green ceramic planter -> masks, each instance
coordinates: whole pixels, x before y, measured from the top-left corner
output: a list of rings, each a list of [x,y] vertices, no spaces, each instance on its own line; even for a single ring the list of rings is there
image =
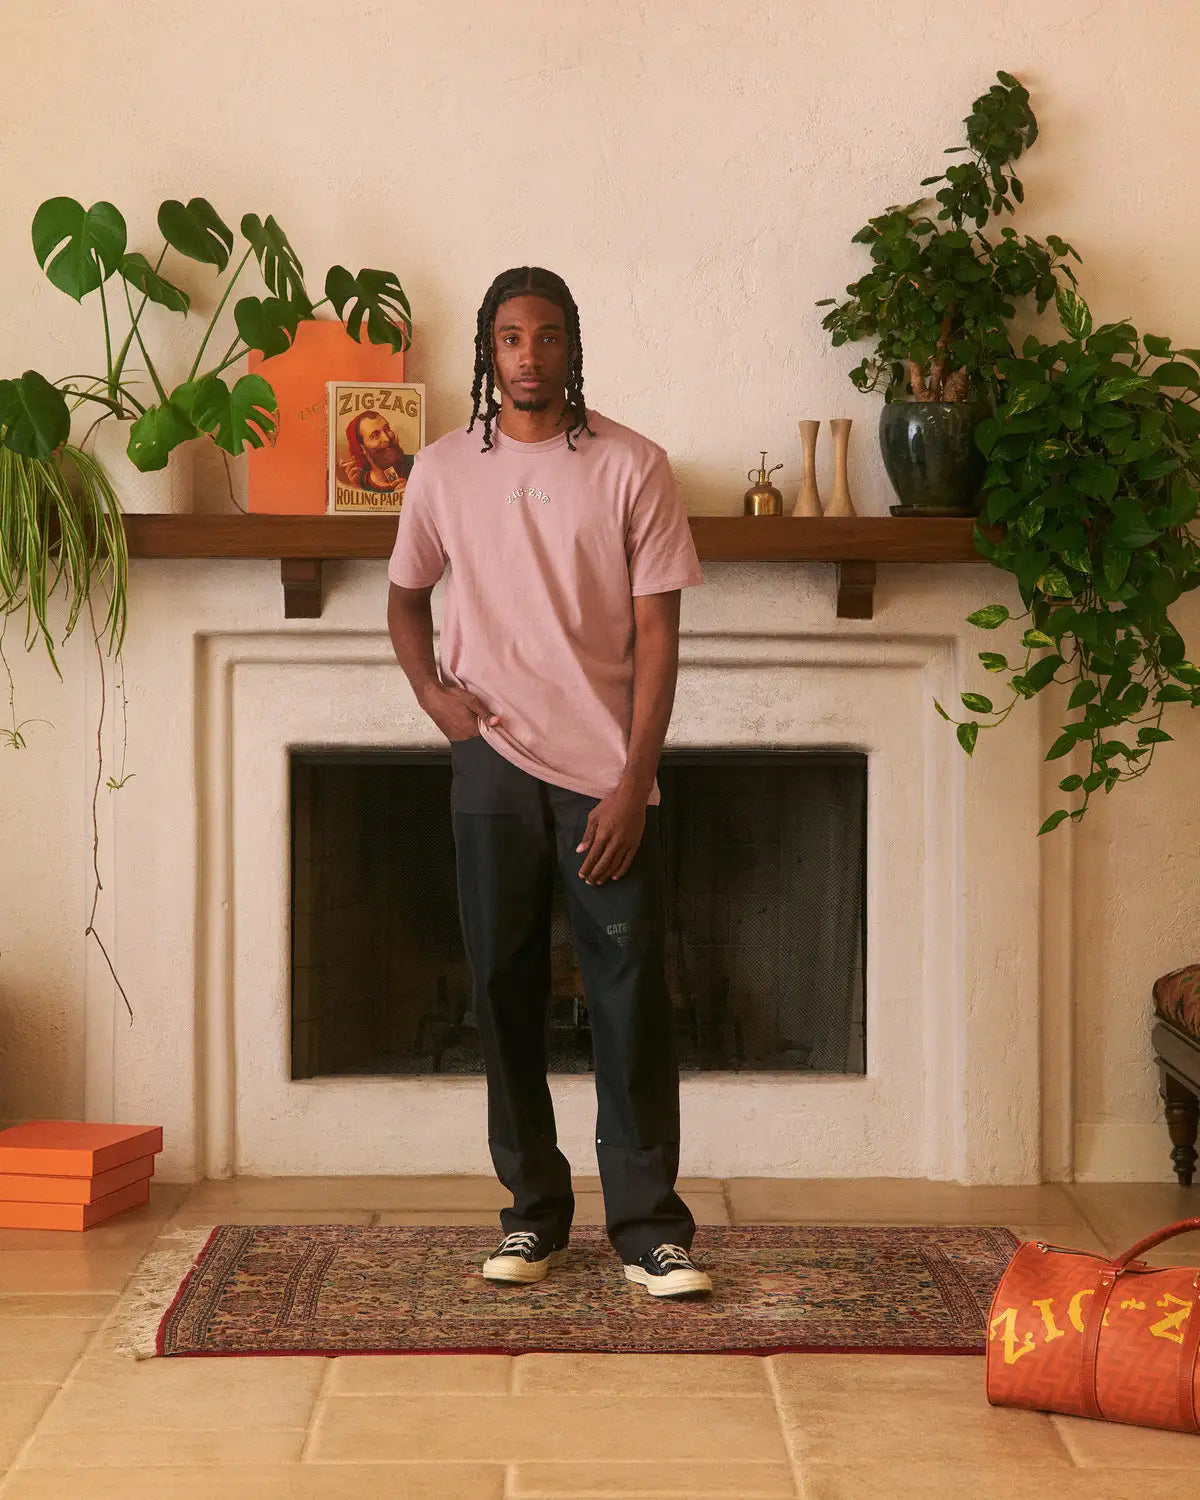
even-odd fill
[[[991,412],[987,402],[894,402],[885,404],[880,417],[880,441],[885,469],[901,503],[890,508],[893,515],[916,516],[977,516],[982,504],[981,487],[986,464],[973,439],[976,426]]]

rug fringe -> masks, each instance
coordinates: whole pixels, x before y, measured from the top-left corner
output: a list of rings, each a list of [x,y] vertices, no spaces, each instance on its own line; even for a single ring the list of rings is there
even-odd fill
[[[170,1307],[181,1283],[192,1267],[217,1226],[215,1225],[169,1231],[160,1236],[160,1247],[148,1253],[139,1265],[98,1334],[100,1346],[110,1353],[126,1355],[140,1361],[157,1356],[157,1332],[162,1319]]]

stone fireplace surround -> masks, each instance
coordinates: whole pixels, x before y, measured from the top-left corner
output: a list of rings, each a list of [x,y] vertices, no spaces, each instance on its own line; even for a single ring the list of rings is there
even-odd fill
[[[836,620],[833,568],[809,563],[707,563],[705,587],[684,593],[679,683],[668,745],[857,749],[868,754],[867,1076],[709,1074],[684,1077],[682,1173],[714,1176],[923,1177],[971,1182],[1027,1182],[1058,1173],[1070,1122],[1062,1008],[1041,1005],[1044,863],[1060,857],[1034,835],[1043,815],[1040,737],[1027,724],[991,734],[969,762],[931,705],[979,685],[980,634],[964,618],[987,598],[1011,603],[1006,579],[975,565],[881,567],[873,621]],[[284,621],[277,563],[142,560],[133,564],[126,671],[131,782],[103,804],[102,873],[115,961],[136,1012],[131,1025],[97,954],[90,954],[87,981],[87,1117],[163,1123],[162,1176],[489,1173],[481,1078],[346,1077],[291,1081],[288,1054],[289,976],[288,757],[291,747],[439,747],[441,736],[415,705],[383,628],[385,575],[382,563],[327,564],[324,618]],[[579,1173],[594,1171],[592,1081],[562,1077],[553,1084],[563,1147]]]

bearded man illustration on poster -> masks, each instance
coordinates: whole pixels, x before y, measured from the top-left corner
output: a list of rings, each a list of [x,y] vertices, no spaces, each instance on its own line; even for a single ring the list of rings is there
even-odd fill
[[[424,386],[416,384],[373,384],[330,382],[328,387],[329,431],[329,511],[335,513],[364,512],[398,512],[414,458],[424,443]]]

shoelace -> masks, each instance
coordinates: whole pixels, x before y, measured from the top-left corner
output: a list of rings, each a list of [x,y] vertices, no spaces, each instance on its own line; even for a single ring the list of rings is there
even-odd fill
[[[528,1251],[532,1251],[536,1246],[538,1239],[536,1232],[528,1231],[520,1231],[507,1234],[495,1253],[496,1257],[515,1254],[523,1255]]]
[[[677,1268],[691,1269],[692,1264],[689,1253],[681,1247],[673,1244],[663,1244],[656,1247],[652,1253],[658,1264],[668,1269]]]

